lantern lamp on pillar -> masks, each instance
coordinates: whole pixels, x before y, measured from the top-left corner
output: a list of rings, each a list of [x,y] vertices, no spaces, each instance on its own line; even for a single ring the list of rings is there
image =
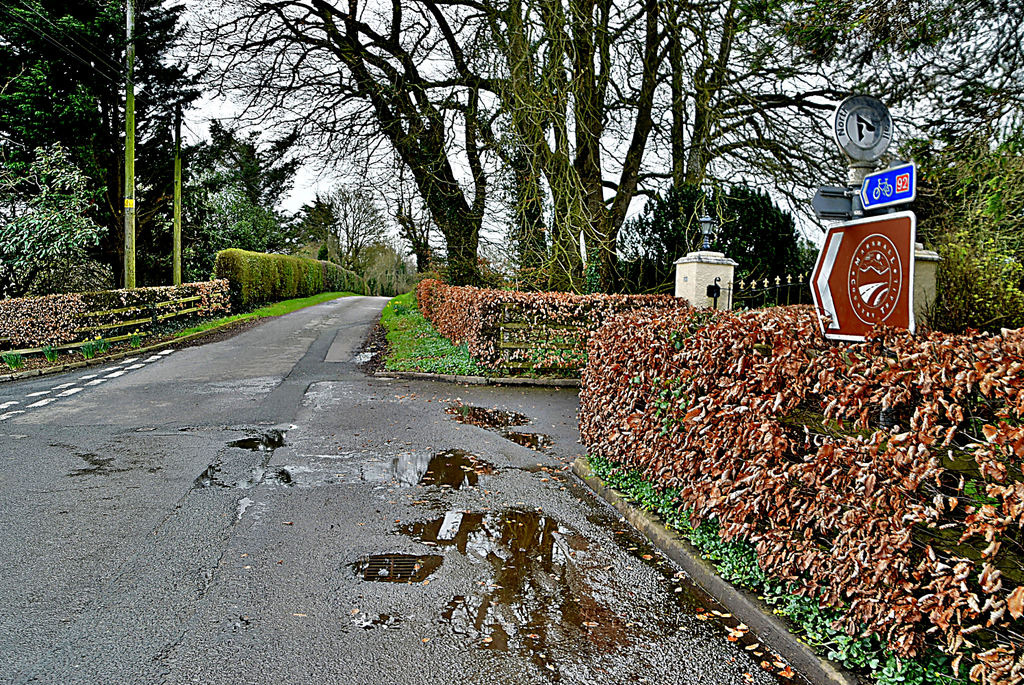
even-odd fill
[[[715,219],[706,214],[698,219],[703,242],[702,243],[702,251],[709,251],[711,248],[711,242],[714,238],[717,232],[717,223]]]

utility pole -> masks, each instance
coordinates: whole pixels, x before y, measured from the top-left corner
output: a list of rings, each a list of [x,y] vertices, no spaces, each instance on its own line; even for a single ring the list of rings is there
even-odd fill
[[[125,226],[124,255],[124,288],[129,289],[136,288],[135,249],[135,220],[136,216],[135,203],[134,157],[135,139],[134,65],[135,52],[134,35],[134,0],[127,0],[127,55],[125,174],[124,212]]]
[[[175,147],[174,170],[174,198],[173,221],[173,285],[180,285],[182,281],[181,264],[181,141],[181,106],[179,102],[175,109]]]

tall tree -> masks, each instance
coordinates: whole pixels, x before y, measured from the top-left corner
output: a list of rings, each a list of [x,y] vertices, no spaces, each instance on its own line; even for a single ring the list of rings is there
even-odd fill
[[[384,214],[371,193],[366,189],[341,185],[330,192],[325,199],[334,219],[333,223],[328,227],[337,247],[339,263],[345,268],[361,274],[367,267],[367,251],[370,246],[384,242],[386,238],[386,228]]]
[[[276,139],[261,140],[257,132],[244,133],[215,121],[211,125],[209,142],[196,146],[188,152],[185,165],[187,170],[183,230],[183,238],[186,268],[193,278],[206,278],[211,273],[216,252],[231,247],[260,252],[279,252],[289,250],[299,239],[303,224],[292,221],[277,207],[291,189],[298,164],[294,151],[295,137],[292,133]]]
[[[208,15],[216,20],[199,35],[199,43],[218,70],[217,85],[246,97],[253,120],[277,120],[301,127],[337,158],[371,155],[383,138],[412,175],[424,203],[446,241],[449,277],[456,283],[478,283],[477,250],[487,191],[478,116],[481,83],[466,72],[466,59],[457,37],[463,19],[447,16],[436,2],[410,3],[393,0],[390,14],[362,8],[356,0],[343,7],[323,0],[298,0],[281,4],[231,0]],[[468,188],[464,188],[457,167],[468,168]],[[455,130],[449,123],[457,116],[461,125]]]
[[[94,255],[108,266],[117,281],[123,280],[123,167],[124,97],[125,5],[122,1],[72,0],[18,0],[0,5],[0,137],[9,143],[12,162],[27,164],[27,154],[36,147],[59,141],[79,168],[102,193],[92,218],[106,230]],[[176,102],[186,106],[199,96],[184,64],[172,57],[180,36],[182,6],[151,0],[137,0],[135,84],[138,92],[136,103],[137,252],[140,257],[138,279],[140,284],[169,282],[170,238],[167,217],[173,179],[173,150],[170,127]]]

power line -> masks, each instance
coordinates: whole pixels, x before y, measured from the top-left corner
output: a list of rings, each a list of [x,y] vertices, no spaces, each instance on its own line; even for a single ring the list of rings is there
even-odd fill
[[[50,44],[74,58],[85,66],[93,70],[100,76],[118,88],[122,87],[124,83],[120,72],[115,69],[113,75],[100,69],[96,64],[54,38],[23,16],[17,13],[4,4],[0,3],[0,9],[5,10],[10,17],[21,23]],[[138,89],[137,96],[151,104],[156,104],[143,89]],[[105,61],[101,61],[105,66],[110,64]]]
[[[120,79],[114,79],[108,74],[101,70],[92,62],[83,57],[71,49],[64,45],[22,16],[16,13],[10,8],[3,4],[0,4],[0,8],[6,11],[11,18],[22,23],[41,38],[55,47],[63,51],[77,60],[85,66],[94,70],[98,74],[115,85],[120,86]]]
[[[115,66],[102,55],[97,53],[93,48],[94,46],[79,38],[69,31],[62,28],[51,19],[36,8],[29,4],[28,0],[18,0],[22,6],[49,24],[58,33],[76,43],[88,53],[95,61],[100,63],[110,70],[109,73],[116,74],[120,74],[119,68]]]

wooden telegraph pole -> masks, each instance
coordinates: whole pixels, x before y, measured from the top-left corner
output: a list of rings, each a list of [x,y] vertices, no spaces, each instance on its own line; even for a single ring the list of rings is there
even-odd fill
[[[173,220],[173,285],[180,285],[182,281],[181,264],[181,140],[181,106],[179,102],[175,109],[175,147],[174,170],[174,197]]]
[[[133,73],[135,52],[134,37],[134,0],[127,0],[127,56],[125,174],[124,216],[125,224],[124,257],[124,287],[130,289],[136,287],[135,250],[135,220],[136,216],[135,205],[134,156],[135,140],[135,113]]]

